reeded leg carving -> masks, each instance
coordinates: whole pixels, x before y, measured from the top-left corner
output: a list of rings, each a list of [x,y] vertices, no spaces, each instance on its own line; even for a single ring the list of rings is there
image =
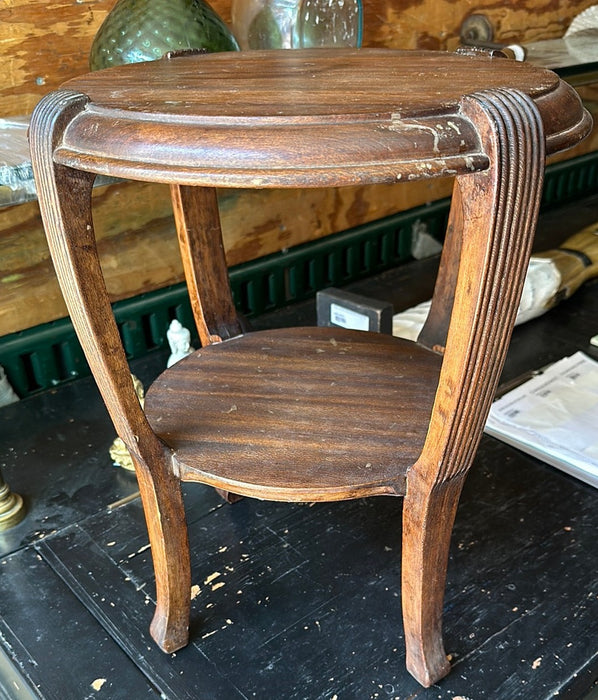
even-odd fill
[[[163,650],[170,652],[186,644],[188,637],[190,594],[190,569],[185,514],[178,480],[173,473],[171,453],[152,431],[139,404],[101,270],[93,228],[91,201],[93,175],[68,168],[54,162],[55,147],[60,144],[65,128],[76,113],[85,108],[86,96],[64,91],[51,94],[39,104],[32,117],[30,129],[32,160],[42,217],[57,276],[78,337],[116,429],[134,459],[149,533],[157,584],[157,607],[151,632]]]
[[[403,609],[409,671],[425,686],[431,685],[448,672],[449,666],[443,647],[441,621],[450,536],[462,484],[476,452],[504,362],[524,282],[539,206],[545,162],[543,128],[537,109],[529,97],[515,90],[493,90],[466,97],[462,102],[461,110],[475,125],[492,166],[485,172],[459,176],[455,182],[456,196],[452,205],[462,207],[462,212],[453,211],[452,221],[462,223],[449,232],[449,236],[459,236],[459,242],[451,241],[451,249],[461,252],[458,275],[445,271],[444,280],[457,279],[439,385],[425,445],[419,460],[408,474],[404,513],[403,552]],[[445,256],[442,265],[458,264]]]

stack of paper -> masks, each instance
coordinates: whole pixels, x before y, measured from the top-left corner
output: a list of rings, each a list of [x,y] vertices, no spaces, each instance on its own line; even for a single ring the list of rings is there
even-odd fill
[[[544,371],[503,396],[493,404],[485,429],[487,433],[504,441],[598,488],[598,363],[579,351],[573,356],[560,360]]]

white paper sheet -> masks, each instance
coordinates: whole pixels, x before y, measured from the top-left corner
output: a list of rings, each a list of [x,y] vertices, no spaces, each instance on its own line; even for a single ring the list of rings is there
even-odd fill
[[[486,432],[598,488],[598,363],[580,352],[572,356],[561,360],[494,402],[485,428]]]

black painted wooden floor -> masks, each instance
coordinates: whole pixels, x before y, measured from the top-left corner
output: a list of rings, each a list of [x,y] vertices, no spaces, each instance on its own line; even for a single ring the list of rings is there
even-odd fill
[[[146,632],[153,609],[153,574],[141,509],[133,476],[111,465],[107,452],[114,434],[91,380],[85,379],[0,410],[0,467],[8,483],[26,498],[30,512],[23,523],[0,538],[0,698],[44,698],[62,700],[90,698],[233,700],[238,698],[320,700],[487,698],[501,700],[587,697],[598,680],[598,491],[486,436],[462,496],[453,537],[444,616],[446,646],[454,665],[451,675],[425,691],[406,673],[400,609],[400,499],[382,498],[318,505],[277,504],[246,499],[232,506],[223,503],[211,488],[189,484],[185,489],[192,547],[194,597],[191,646],[169,657],[158,651]],[[598,284],[596,280],[545,316],[516,329],[503,380],[581,349],[598,358],[588,339],[598,332]],[[355,290],[393,300],[400,309],[428,296],[434,263],[417,263],[354,286]],[[538,247],[545,248],[569,234],[573,225],[596,217],[596,200],[542,218]],[[311,303],[261,319],[258,325],[314,321]],[[163,367],[164,356],[153,356],[135,364],[134,370],[146,383]]]

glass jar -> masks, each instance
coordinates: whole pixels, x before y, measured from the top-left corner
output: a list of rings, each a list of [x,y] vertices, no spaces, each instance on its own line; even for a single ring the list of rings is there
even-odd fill
[[[231,32],[216,12],[203,0],[118,0],[101,25],[93,41],[90,54],[90,68],[94,70],[127,63],[155,60],[170,51],[190,49],[205,49],[210,52],[238,50],[239,46]]]
[[[361,0],[232,0],[232,29],[242,49],[308,48],[313,47],[361,47],[362,35],[363,13]]]

